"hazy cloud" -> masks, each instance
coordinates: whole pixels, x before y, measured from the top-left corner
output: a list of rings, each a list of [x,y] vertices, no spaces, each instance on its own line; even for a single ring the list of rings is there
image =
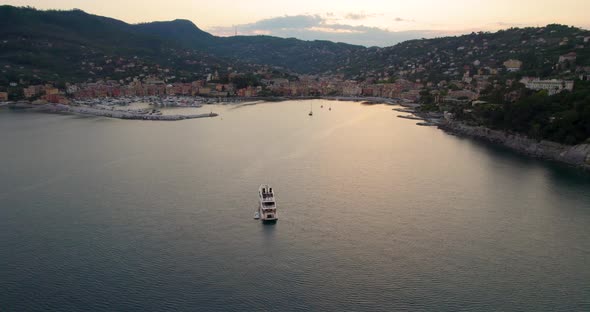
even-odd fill
[[[495,23],[496,26],[505,27],[518,27],[527,26],[527,24],[518,23],[514,23],[504,22],[500,21]]]
[[[415,20],[406,19],[399,17],[397,17],[393,20],[396,22],[415,22]]]
[[[381,28],[365,26],[356,26],[339,23],[329,23],[327,19],[319,15],[297,15],[293,16],[285,16],[266,19],[249,24],[237,25],[238,35],[268,35],[286,38],[293,37],[304,40],[327,40],[367,46],[390,46],[408,40],[422,38],[430,38],[442,35],[439,32],[430,30],[400,31],[391,31]],[[216,27],[207,29],[215,35],[226,36],[233,36],[235,29],[232,27]],[[366,18],[370,15],[362,13],[355,16],[358,20],[363,17]]]
[[[349,13],[345,15],[345,18],[351,20],[361,20],[377,16],[376,14],[367,14],[363,12],[359,13]]]

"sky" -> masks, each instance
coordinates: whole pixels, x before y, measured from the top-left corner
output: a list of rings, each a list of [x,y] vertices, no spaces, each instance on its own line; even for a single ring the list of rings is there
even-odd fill
[[[292,1],[270,0],[169,0],[165,1],[141,0],[5,0],[2,4],[21,6],[30,6],[40,9],[70,9],[77,8],[93,14],[111,17],[130,23],[184,19],[192,20],[199,28],[219,36],[230,36],[235,34],[236,28],[239,35],[255,35],[260,34],[311,40],[328,40],[370,46],[389,46],[404,40],[470,33],[474,31],[494,31],[511,27],[542,26],[553,23],[565,24],[590,29],[590,0],[399,0],[302,0]]]

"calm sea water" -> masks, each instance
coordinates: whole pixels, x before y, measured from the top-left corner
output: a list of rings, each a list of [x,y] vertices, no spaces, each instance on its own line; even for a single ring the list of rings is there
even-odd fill
[[[146,122],[0,111],[0,311],[396,311],[590,311],[590,177],[578,170],[524,157],[490,145],[445,134],[438,129],[415,126],[414,121],[399,119],[389,105],[367,106],[351,102],[296,101],[238,106],[214,106],[220,117],[176,122]],[[276,225],[264,225],[253,219],[259,184],[272,183],[277,194],[280,219]],[[314,106],[314,117],[307,116],[311,102]]]

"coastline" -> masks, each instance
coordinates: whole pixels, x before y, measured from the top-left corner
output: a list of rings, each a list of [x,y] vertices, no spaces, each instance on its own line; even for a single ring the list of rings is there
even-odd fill
[[[493,144],[498,144],[508,148],[518,153],[531,157],[553,161],[590,171],[590,144],[567,145],[545,140],[538,140],[532,139],[524,135],[491,129],[483,126],[470,126],[458,121],[447,120],[437,113],[425,113],[416,111],[413,107],[407,107],[401,108],[393,108],[394,111],[405,113],[410,115],[397,115],[398,118],[414,120],[424,120],[416,124],[420,126],[435,126],[442,130],[448,134],[472,138],[486,141]]]
[[[273,98],[273,100],[266,98],[256,98],[259,100],[268,101],[300,100],[319,99],[337,101],[346,101],[363,102],[368,105],[375,104],[398,105],[403,108],[393,108],[394,111],[409,114],[407,115],[397,115],[398,118],[420,121],[415,125],[422,126],[435,126],[451,135],[459,135],[484,140],[490,143],[502,145],[514,151],[531,157],[549,160],[573,166],[590,171],[590,144],[566,145],[555,142],[544,140],[535,140],[520,134],[513,134],[498,130],[494,130],[481,126],[469,126],[457,121],[447,121],[441,113],[423,112],[419,112],[415,109],[421,104],[409,103],[404,103],[400,101],[388,98],[368,97],[323,96],[319,97],[289,97]]]
[[[0,103],[0,108],[6,108],[20,110],[54,114],[61,114],[91,116],[132,120],[171,121],[216,117],[220,115],[213,113],[209,113],[190,115],[172,115],[150,114],[146,111],[135,110],[133,111],[126,111],[106,108],[116,106],[119,104],[112,104],[113,99],[107,98],[94,98],[82,101],[73,105],[47,103],[43,104],[35,104],[30,101],[25,100],[21,100],[14,102],[6,102]],[[303,97],[289,96],[283,96],[279,97],[256,97],[224,98],[217,98],[215,103],[209,99],[205,100],[198,106],[191,107],[202,107],[202,105],[215,104],[229,105],[240,104],[251,102],[276,102],[306,100],[313,100],[317,99],[333,101],[344,101],[361,102],[367,105],[379,104],[394,105],[405,105],[397,101],[389,98],[369,97],[327,96],[307,96]],[[147,103],[152,103],[151,97],[139,98],[136,97],[135,101],[140,102],[143,100]],[[100,108],[95,107],[100,104],[106,105],[108,107]],[[88,105],[84,102],[91,102],[95,105]]]
[[[470,126],[458,121],[448,121],[439,113],[427,113],[419,112],[415,109],[421,104],[409,103],[404,103],[396,99],[369,97],[323,96],[316,97],[254,97],[242,98],[238,101],[225,103],[229,104],[237,104],[252,101],[279,102],[293,100],[311,100],[318,99],[334,101],[346,101],[361,102],[368,105],[377,104],[398,105],[403,108],[393,108],[393,110],[407,115],[397,115],[398,118],[420,121],[415,125],[424,126],[435,126],[449,134],[473,138],[504,146],[516,152],[532,157],[550,160],[581,168],[590,171],[590,144],[566,145],[544,140],[538,141],[520,134],[509,133],[499,130],[495,130],[481,126]],[[129,120],[174,121],[192,119],[218,117],[217,113],[208,113],[192,115],[150,115],[142,112],[101,109],[91,107],[56,104],[33,105],[23,101],[15,103],[0,103],[0,108],[8,108],[28,110],[46,113],[105,117]]]
[[[531,157],[545,159],[562,163],[580,168],[586,170],[590,170],[590,144],[566,145],[554,142],[544,140],[538,141],[519,134],[513,134],[498,130],[491,129],[481,126],[471,126],[455,121],[443,121],[437,127],[450,135],[457,135],[480,139],[507,147],[512,150]]]
[[[244,97],[240,98],[242,102],[258,101],[273,102],[305,100],[320,100],[339,101],[362,102],[366,102],[366,104],[404,105],[400,100],[396,99],[377,97],[366,97],[344,96],[270,96],[266,97]]]

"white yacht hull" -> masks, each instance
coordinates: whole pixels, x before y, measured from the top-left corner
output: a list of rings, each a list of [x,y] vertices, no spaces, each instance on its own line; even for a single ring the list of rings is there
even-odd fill
[[[259,205],[258,214],[261,221],[266,222],[276,222],[278,219],[278,214],[273,189],[268,185],[261,185],[259,189]]]
[[[259,214],[260,218],[261,221],[265,221],[270,222],[279,220],[278,219],[278,215],[276,211],[274,212],[263,211],[262,206],[259,210]]]

